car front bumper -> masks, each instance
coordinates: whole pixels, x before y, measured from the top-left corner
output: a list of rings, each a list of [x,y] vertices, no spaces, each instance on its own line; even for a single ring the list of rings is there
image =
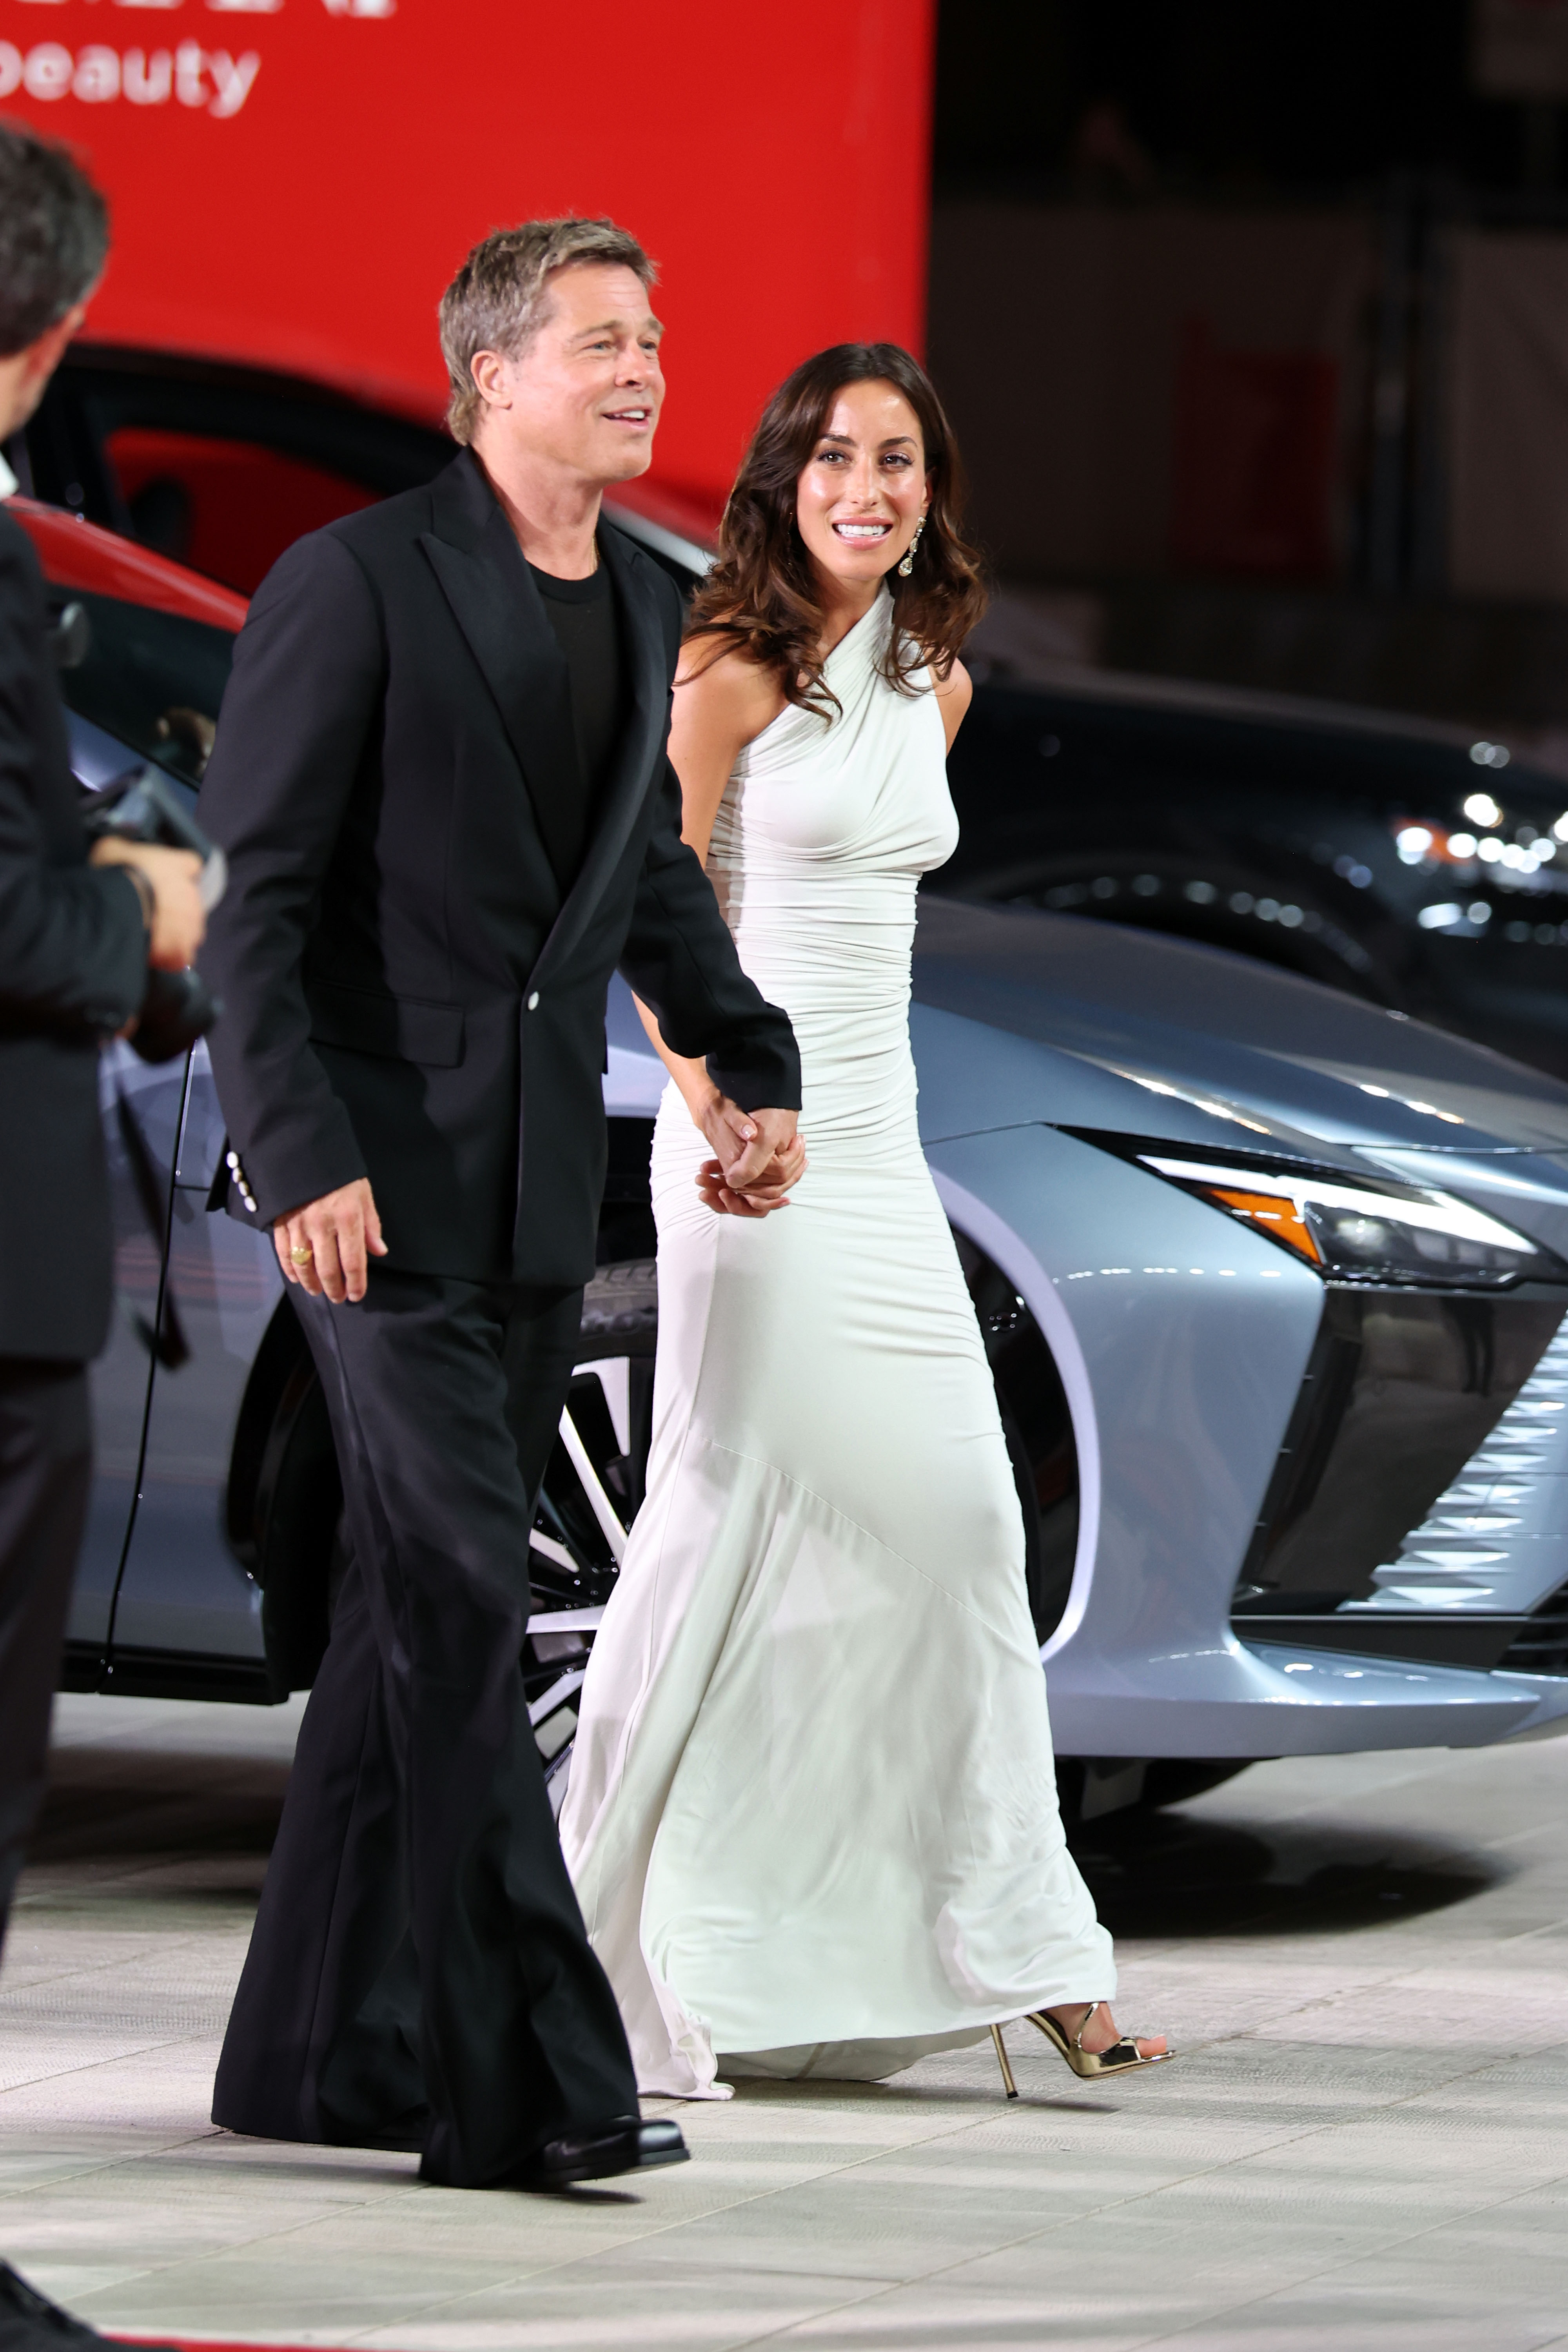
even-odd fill
[[[1324,1286],[1311,1268],[1185,1194],[1056,1129],[1031,1125],[932,1142],[927,1154],[950,1217],[1005,1270],[1034,1313],[1057,1359],[1072,1412],[1080,1480],[1079,1542],[1069,1605],[1045,1651],[1058,1752],[1079,1757],[1249,1758],[1430,1745],[1479,1746],[1568,1723],[1568,1679],[1388,1655],[1386,1606],[1365,1654],[1340,1647],[1344,1620],[1314,1643],[1302,1623],[1232,1622],[1232,1605],[1324,1318]],[[1537,1555],[1556,1531],[1533,1524],[1529,1541]],[[1551,1488],[1568,1516],[1568,1477]]]

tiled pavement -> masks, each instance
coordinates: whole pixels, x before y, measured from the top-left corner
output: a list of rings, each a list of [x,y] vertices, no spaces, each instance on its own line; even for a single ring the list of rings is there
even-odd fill
[[[580,2189],[564,2200],[421,2189],[407,2158],[233,2140],[206,2122],[211,2074],[285,1773],[297,1714],[72,1697],[60,1704],[56,1796],[14,1926],[0,1996],[0,2252],[101,2326],[268,2342],[367,2344],[419,2352],[574,2352],[642,2346],[692,2352],[763,2344],[876,2352],[1047,2346],[1066,2352],[1173,2344],[1200,2352],[1514,2352],[1568,2345],[1568,1740],[1475,1754],[1436,1752],[1264,1766],[1135,1834],[1101,1828],[1084,1860],[1122,1955],[1124,2021],[1171,2031],[1184,2054],[1170,2071],[1094,2094],[1024,2027],[1010,2036],[1024,2102],[1008,2108],[984,2049],[929,2063],[885,2087],[745,2087],[732,2104],[681,2110],[698,2160],[636,2189]]]

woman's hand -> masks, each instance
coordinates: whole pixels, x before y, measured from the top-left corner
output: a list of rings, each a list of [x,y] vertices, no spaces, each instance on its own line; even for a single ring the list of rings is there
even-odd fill
[[[755,1177],[741,1186],[731,1181],[736,1171],[732,1161],[727,1175],[725,1163],[717,1158],[703,1163],[695,1181],[704,1203],[716,1213],[757,1218],[788,1205],[787,1195],[807,1167],[804,1139],[795,1132],[778,1147]]]

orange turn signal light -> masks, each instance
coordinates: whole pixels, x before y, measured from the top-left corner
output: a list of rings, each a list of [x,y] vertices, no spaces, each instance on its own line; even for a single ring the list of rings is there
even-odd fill
[[[1273,1238],[1289,1247],[1312,1265],[1321,1265],[1324,1261],[1313,1235],[1293,1200],[1278,1194],[1215,1188],[1210,1196],[1237,1214],[1254,1223]]]

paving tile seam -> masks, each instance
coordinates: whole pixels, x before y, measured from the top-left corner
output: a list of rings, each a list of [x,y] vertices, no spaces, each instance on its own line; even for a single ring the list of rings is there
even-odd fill
[[[1316,2011],[1339,2007],[1348,2000],[1353,2002],[1394,1988],[1405,1981],[1407,1971],[1396,1969],[1366,1981],[1349,1992],[1342,1989],[1330,1993],[1315,1993],[1255,2018],[1252,2022],[1230,2032],[1217,2032],[1202,2040],[1185,2042],[1173,2054],[1179,2058],[1254,2039],[1264,2028],[1281,2024]]]
[[[805,2317],[796,2317],[766,2331],[763,2335],[748,2336],[738,2341],[728,2352],[751,2352],[751,2347],[781,2341],[805,2326],[816,2326],[828,2319],[850,2311],[862,2308],[879,2299],[903,2291],[900,2285],[879,2285],[869,2294],[841,2300]]]
[[[989,2126],[995,2117],[987,2114],[901,2142],[897,2148],[883,2147],[842,2163],[826,2165],[792,2179],[711,2203],[696,2211],[689,2211],[639,2230],[634,2242],[639,2245],[697,2222],[742,2210],[750,2205],[791,2193],[805,2185],[837,2177],[885,2160]],[[73,2182],[100,2170],[107,2172],[189,2147],[195,2148],[233,2137],[216,2127],[146,2149],[126,2151],[96,2167],[89,2164],[65,2176]],[[410,2194],[421,2186],[414,2177],[391,2179],[385,2192],[345,2200],[337,2210],[338,2216],[370,2210],[393,2196]],[[578,2252],[541,2266],[531,2265],[509,2284],[519,2284],[567,2271],[583,2262],[599,2260],[604,2249]],[[320,2214],[247,2242],[247,2249],[263,2247],[274,2238],[284,2238],[317,2225]],[[30,2183],[11,2191],[0,2187],[0,2197],[17,2198],[50,2192],[58,2184],[57,2179]],[[203,2263],[233,2250],[218,2248],[185,2260]],[[175,2265],[167,2263],[153,2264],[137,2276],[153,2276]],[[448,2299],[457,2304],[468,2299],[465,2295]],[[474,2293],[495,2291],[492,2284]],[[379,2321],[377,2330],[389,2323]]]
[[[1568,1926],[1568,1916],[1561,1917],[1516,1933],[1500,1939],[1494,1948],[1506,1949],[1515,1945],[1526,1943],[1543,1936],[1562,1933]]]
[[[1523,2049],[1516,2045],[1491,2052],[1469,2066],[1458,2066],[1405,2092],[1394,2092],[1382,2098],[1368,2098],[1363,2110],[1353,2116],[1342,2117],[1324,2123],[1320,2129],[1349,2129],[1437,2094],[1509,2066],[1531,2063],[1568,2051],[1568,2039],[1561,2035]],[[1228,2038],[1231,2045],[1257,2039],[1256,2028]],[[1206,2044],[1193,2046],[1212,2047],[1222,2045]],[[1441,2044],[1430,2045],[1440,2051]]]
[[[657,2239],[681,2231],[692,2224],[738,2212],[753,2204],[883,2161],[890,2155],[903,2155],[911,2147],[925,2147],[947,2138],[956,2138],[986,2126],[994,2118],[972,2118],[945,2131],[936,2131],[900,2145],[897,2149],[883,2147],[841,2164],[829,2165],[788,2182],[764,2188],[650,2224],[622,2242],[643,2247]],[[488,2294],[559,2276],[582,2263],[601,2261],[605,2249],[602,2246],[577,2252],[542,2264],[532,2264],[515,2278],[473,2289],[421,2310],[422,2321],[450,2310],[479,2294]],[[397,2323],[378,2320],[374,2326],[339,2339],[344,2344],[357,2343]],[[890,2288],[917,2282],[910,2280],[879,2284]],[[746,2339],[762,2343],[766,2338]],[[732,2352],[743,2352],[739,2345]]]
[[[147,2015],[148,2003],[136,2006],[121,2001],[116,2009],[105,2005],[96,2011],[79,2002],[59,2003],[47,1985],[37,1989],[45,1998],[24,2004],[19,1997],[9,2011],[0,2009],[0,2030],[8,2026],[18,2038],[26,2032],[92,2032],[100,2035],[119,2032],[164,2032],[183,2040],[221,2040],[227,2016],[214,2019],[218,2004],[210,1994],[197,1994],[182,2000],[177,1998],[156,2005],[187,2012],[199,2006],[204,2012],[197,2021],[185,2014],[156,2021]]]
[[[205,2264],[231,2260],[237,2252],[263,2259],[263,2250],[320,2225],[325,2217],[317,2210],[296,2222],[267,2230],[246,2241],[216,2245],[193,2254],[182,2253],[166,2260],[149,2263],[118,2285],[156,2281],[171,2271],[198,2272]],[[418,2184],[413,2176],[395,2178],[385,2190],[345,2198],[331,2217],[335,2220],[392,2200],[395,2196],[411,2194]],[[169,2334],[185,2337],[184,2329],[145,2331],[154,2342],[164,2341]],[[275,2339],[281,2345],[296,2345],[314,2331],[305,2330]],[[100,2288],[83,2294],[78,2299],[83,2307],[90,2302],[94,2294],[113,2294],[117,2288]],[[410,2322],[425,2315],[424,2305],[418,2311],[409,2311],[404,2317]],[[249,2343],[259,2339],[247,2334],[226,2340]],[[405,2322],[381,2320],[378,2328]],[[226,2136],[216,2130],[210,2137],[216,2138]],[[331,2339],[346,2343],[353,2339],[346,2337]],[[217,2344],[226,2339],[214,2337]]]
[[[1063,2227],[1091,2223],[1101,2215],[1126,2211],[1191,2183],[1217,2179],[1256,2162],[1258,2150],[1250,2149],[1223,2161],[1178,2173],[1123,2198],[1116,2198],[1063,2217],[1045,2229],[1035,2229],[987,2249],[984,2259],[1018,2251],[1037,2239],[1056,2234]],[[1473,2214],[1492,2211],[1524,2196],[1532,2196],[1568,2181],[1568,2170],[1501,2197],[1481,2200],[1460,2214],[1448,2213],[1370,2250],[1364,2260],[1386,2254],[1391,2248],[1430,2234],[1436,2229],[1449,2230]],[[1332,2120],[1269,2143],[1268,2155],[1344,2129],[1357,2127],[1363,2118],[1357,2116],[1348,2125],[1341,2120]],[[928,2284],[942,2277],[944,2273],[963,2268],[978,2258],[971,2252],[953,2262],[900,2282],[900,2285]],[[1393,2108],[1408,2105],[1427,2094],[1426,2089],[1382,2104],[1376,2111],[1380,2116]],[[1169,2339],[1149,2338],[1148,2344]],[[964,2128],[979,2128],[978,2122]],[[1316,2274],[1309,2273],[1303,2284]]]
[[[1176,2344],[1196,2327],[1211,2325],[1215,2319],[1231,2320],[1248,2308],[1259,2308],[1284,2294],[1297,2294],[1322,2280],[1334,2278],[1343,2266],[1336,2257],[1298,2276],[1282,2278],[1266,2289],[1196,2313],[1175,2329],[1142,2338],[1127,2347],[1127,2352],[1155,2352],[1159,2345]],[[1447,2231],[1473,2213],[1490,2212],[1518,2200],[1515,2194],[1474,2208],[1462,2216],[1447,2215],[1369,2249],[1354,2258],[1354,2266],[1385,2259],[1391,2252],[1406,2249],[1438,2230]],[[1560,2336],[1533,2346],[1531,2352],[1552,2352],[1552,2343],[1564,2344],[1568,2339]]]
[[[153,2147],[136,2148],[94,2161],[89,2158],[66,2170],[38,2180],[11,2188],[0,2182],[0,2200],[14,2200],[41,2193],[53,2193],[67,2182],[72,2185],[89,2179],[178,2152],[182,2148],[199,2147],[203,2141],[219,2137],[216,2126],[205,2131],[176,2137]]]
[[[890,2156],[901,2157],[948,2139],[958,2140],[979,2129],[988,2128],[996,2118],[987,2114],[900,2143],[897,2148],[880,2147],[843,2163],[826,2166],[798,2179],[783,2182],[673,2217],[638,2230],[630,2242],[641,2245],[666,2235],[676,2234],[694,2222],[743,2210],[747,2206],[794,2192],[808,2181],[814,2183],[886,2162]],[[1124,2198],[1115,2199],[1049,2225],[1047,2230],[1030,2229],[1013,2240],[987,2250],[991,2253],[1015,2251],[1037,2238],[1052,2235],[1064,2224],[1090,2220],[1102,2213],[1129,2210],[1184,2185],[1239,2169],[1256,2160],[1258,2151],[1252,2148],[1218,2163],[1175,2174]],[[531,2264],[509,2284],[521,2284],[569,2272],[583,2262],[599,2260],[603,2248],[577,2252],[541,2266]],[[100,2169],[111,2170],[127,2164],[144,2161],[148,2156],[166,2155],[183,2147],[195,2147],[227,2136],[215,2130],[171,2142],[155,2150],[130,2152],[110,2160]],[[1270,2143],[1269,2154],[1349,2127],[1357,2127],[1369,2117],[1359,2115],[1352,2119],[1333,2118],[1308,2130],[1292,2133]],[[345,2200],[339,2214],[366,2211],[397,2195],[406,2195],[416,2184],[398,2179],[379,2193]],[[313,2216],[247,2242],[255,2249],[315,2226],[321,2216]],[[1403,2096],[1380,2102],[1375,2113],[1379,2116],[1429,2095],[1436,2085],[1426,2084]],[[1449,2215],[1432,2226],[1452,2227],[1456,2221],[1513,2200],[1511,2197],[1482,2201],[1467,2210],[1467,2215]],[[965,2254],[958,2262],[903,2281],[890,2283],[889,2288],[941,2278],[944,2269],[959,2268],[975,2257]],[[429,2317],[438,2311],[450,2309],[469,2298],[463,2294],[421,2309],[421,2316]],[[25,2196],[48,2189],[50,2183],[39,2182],[16,2191],[1,2192],[12,2196]],[[1535,2194],[1556,2184],[1556,2178],[1537,2183],[1521,2194]],[[156,2264],[142,2275],[154,2275],[177,2264]],[[233,2250],[214,2249],[211,2254],[195,2258],[203,2263]],[[1489,2060],[1470,2073],[1485,2072],[1497,2062]],[[390,2324],[382,2319],[375,2329],[360,2332],[370,2335]],[[474,2293],[495,2292],[494,2281]],[[69,2176],[78,2180],[84,2176],[79,2171]]]
[[[1568,1916],[1484,1939],[1488,1951],[1504,1952],[1545,1935],[1562,1932],[1568,1925]],[[1416,1971],[1417,1975],[1427,1973],[1434,1962],[1423,1962]],[[1390,1923],[1395,1932],[1399,1926],[1411,1923]]]
[[[87,1982],[101,1976],[117,1974],[123,1969],[128,1955],[122,1953],[112,1958],[60,1969],[35,1980],[35,1986]],[[184,1935],[176,1930],[173,1936],[157,1929],[121,1932],[142,1934],[147,1946],[160,1957],[166,1953],[171,1957],[193,1946],[205,1950],[210,1945],[210,1935],[194,1927]],[[17,1994],[0,1996],[0,2023],[4,2021]],[[23,1989],[25,1992],[35,1988],[31,1986]]]
[[[901,2292],[906,2286],[923,2284],[921,2280],[868,2282],[866,2293],[823,2305],[818,2311],[786,2321],[785,2329],[807,2324],[816,2325],[824,2319],[876,2299],[880,2294]],[[410,2324],[439,2324],[442,2315],[474,2296],[506,2293],[510,2287],[533,2285],[551,2273],[531,2271],[522,2278],[488,2286],[422,2309],[417,2315],[409,2315]],[[331,2339],[334,2345],[345,2348],[384,2335],[389,2327],[409,2323],[382,2320],[366,2328]],[[799,2278],[801,2273],[763,2264],[749,2267],[743,2274],[746,2278]],[[724,2352],[747,2352],[747,2347],[773,2340],[781,2331],[773,2329],[764,2336],[736,2338]],[[715,2279],[734,2275],[726,2266],[720,2266],[712,2273]],[[182,2340],[195,2341],[194,2336]]]
[[[1254,2019],[1251,2023],[1230,2033],[1221,2032],[1184,2044],[1174,2055],[1183,2056],[1257,2039],[1266,2029],[1318,2012],[1331,2011],[1405,1986],[1415,1987],[1436,1971],[1454,1967],[1451,1955],[1444,1953],[1380,1975],[1352,1989],[1315,1994]],[[1516,1946],[1568,1927],[1568,1916],[1489,1942],[1489,1951],[1499,1955]],[[1543,2042],[1530,2053],[1533,2056],[1568,2045],[1560,2038]],[[1515,2053],[1507,2051],[1498,2053],[1503,2061]],[[1461,2079],[1463,2075],[1444,2077],[1445,2081]]]
[[[1160,2346],[1178,2344],[1198,2327],[1212,2326],[1216,2320],[1228,2322],[1247,2309],[1264,2306],[1282,2294],[1297,2294],[1325,2278],[1332,2279],[1342,2267],[1342,2257],[1336,2255],[1296,2274],[1278,2277],[1266,2289],[1242,2294],[1233,2301],[1206,2304],[1173,2328],[1163,2327],[1159,2333],[1127,2340],[1122,2352],[1156,2352]],[[944,2274],[1027,2245],[1033,2237],[1052,2234],[1064,2224],[1058,2223],[1048,2232],[1034,2232],[978,2255],[972,2253],[941,2269],[879,2285],[868,2294],[843,2301],[743,2341],[732,2352],[748,2352],[751,2347],[779,2341],[805,2326],[814,2327],[840,2312],[861,2308],[872,2302],[939,2282]],[[1358,2264],[1384,2259],[1392,2252],[1407,2248],[1438,2230],[1447,2231],[1475,2214],[1495,2211],[1526,2195],[1540,2193],[1538,2189],[1518,2192],[1474,2207],[1462,2216],[1447,2215],[1366,2249],[1354,2259]],[[1138,2197],[1087,2210],[1063,2220],[1089,2224],[1102,2213],[1143,2200]],[[1559,2336],[1535,2344],[1530,2352],[1557,2352],[1568,2344],[1568,2336]],[[1017,2288],[991,2289],[980,2284],[969,2290],[979,2297],[1004,2296],[1018,2298]],[[1215,2173],[1233,2168],[1224,2166],[1210,2168]]]
[[[1062,2229],[1090,2224],[1102,2215],[1126,2211],[1190,2182],[1216,2178],[1254,2162],[1258,2150],[1249,2150],[1222,2162],[1173,2175],[1152,2187],[1062,2216],[1044,2227],[1026,2230],[1016,2237],[987,2247],[980,2256],[971,2252],[928,2271],[916,2271],[900,2279],[877,2283],[867,2294],[846,2298],[805,2317],[796,2317],[762,2335],[739,2340],[730,2352],[747,2352],[747,2347],[778,2340],[800,2326],[814,2326],[841,2311],[860,2307],[878,2297],[935,2283],[978,2260],[1019,2251],[1037,2240],[1058,2234]],[[634,2242],[639,2249],[658,2238],[678,2232],[697,2222],[739,2211],[810,2184],[867,2168],[947,2138],[956,2139],[989,2126],[995,2119],[989,2115],[905,2144],[896,2149],[881,2148],[847,2163],[827,2167],[801,2179],[762,2190],[695,2212],[689,2211],[638,2232]],[[601,2261],[605,2249],[597,2246],[542,2265],[532,2265],[514,2279],[493,2282],[409,2314],[408,2319],[424,2325],[477,2297],[557,2278],[584,2263]],[[1270,2144],[1269,2154],[1342,2127],[1340,2123],[1330,2123]],[[1448,2214],[1407,2236],[1419,2237],[1436,2228],[1449,2229],[1470,2213],[1492,2210],[1483,2202],[1457,2216]],[[336,2340],[345,2345],[360,2343],[400,2323],[381,2318],[371,2327]],[[1281,2280],[1267,2291],[1270,2294],[1310,2282],[1319,2273],[1308,2272],[1299,2280]],[[1397,2239],[1378,2243],[1365,2258],[1376,2258],[1405,2241]],[[1135,2352],[1144,2352],[1144,2347],[1171,2339],[1167,2337],[1144,2338]],[[1205,2316],[1225,2315],[1231,2306],[1221,2305]],[[1535,2194],[1552,2180],[1520,2193]],[[699,2259],[688,2254],[694,2267],[703,2267]],[[722,2274],[727,2266],[720,2264],[715,2274]],[[1534,2352],[1546,2352],[1546,2347],[1534,2347]],[[1493,2203],[1514,2201],[1510,2197]]]
[[[197,2019],[178,2015],[157,2020],[124,2008],[95,2016],[77,2007],[56,2009],[44,2005],[7,2019],[0,2014],[0,2031],[8,2026],[10,2045],[20,2052],[30,2042],[90,2041],[99,2046],[98,2063],[111,2063],[108,2052],[118,2035],[133,2042],[136,2035],[151,2033],[179,2044],[221,2043],[225,2021],[215,2019],[210,2007]]]
[[[129,2041],[124,2048],[108,2054],[102,2052],[78,2063],[63,2064],[47,2074],[7,2085],[0,2091],[0,2099],[43,2080],[58,2079],[63,2081],[100,2066],[109,2066],[153,2050],[192,2047],[221,2041],[221,2036],[206,2026],[201,2030],[170,2029],[161,2032],[147,2028],[151,2037],[144,2042]],[[46,2018],[25,2021],[46,2025],[50,2021]]]
[[[79,2064],[58,2067],[40,2074],[28,2076],[0,2090],[0,2101],[51,2081],[68,2081],[103,2067],[146,2056],[157,2051],[175,2049],[213,2038],[207,2034],[174,2034],[126,2047],[108,2058],[101,2053],[84,2060]],[[0,2105],[0,2127],[4,2125],[4,2110]]]
[[[883,2146],[844,2162],[827,2165],[795,2179],[758,2189],[747,2194],[716,2201],[696,2212],[688,2212],[639,2230],[634,2241],[639,2244],[681,2231],[693,2222],[743,2210],[747,2206],[795,2191],[808,2181],[815,2183],[886,2162],[889,2157],[904,2158],[915,2150],[926,2149],[945,2140],[957,2141],[982,2128],[989,2128],[996,2118],[989,2114],[953,2123],[946,2129],[925,2132],[893,2147]],[[1309,2129],[1290,2132],[1269,2142],[1269,2155],[1334,2132],[1358,2128],[1367,2121],[1379,2119],[1403,2106],[1408,2106],[1458,2081],[1488,2073],[1500,2063],[1524,2063],[1506,2053],[1502,2059],[1490,2056],[1476,2066],[1378,2102],[1374,2108],[1350,2117],[1332,2117]],[[1191,2182],[1221,2176],[1255,2162],[1258,2150],[1250,2149],[1215,2164],[1176,2173],[1126,2198],[1114,2199],[1066,2220],[1087,2220],[1100,2213],[1128,2210]],[[97,2171],[109,2172],[187,2148],[197,2149],[228,2136],[215,2129],[172,2139],[153,2149],[126,2151],[96,2167],[89,2163],[67,2176],[77,2182]],[[602,2248],[590,2253],[585,2250],[537,2268],[531,2265],[516,2283],[567,2273],[582,2262],[597,2259]],[[370,2210],[393,2196],[408,2194],[416,2183],[397,2179],[377,2193],[346,2200],[340,2212]],[[40,2180],[14,2189],[0,2188],[0,2196],[12,2200],[51,2191],[57,2182]],[[247,2242],[258,2247],[312,2227],[320,2217],[314,2216]],[[1030,2229],[1016,2239],[987,2251],[996,2252],[1015,2250],[1037,2237],[1053,2234],[1062,2223],[1052,2223],[1047,2230]],[[60,2074],[36,2079],[65,2079],[67,2074],[93,2071],[94,2066],[116,2062],[98,2060]],[[147,2044],[142,2051],[121,2053],[126,2057],[147,2054],[149,2051],[179,2045],[174,2041]],[[1294,2013],[1334,2005],[1330,2001],[1315,1998]],[[1238,2034],[1216,2042],[1194,2047],[1215,2047],[1252,2038],[1247,2034]],[[1479,2202],[1466,2211],[1483,2211],[1512,2199]],[[1536,2194],[1544,2187],[1556,2186],[1557,2175],[1521,2193]],[[921,2280],[937,2278],[942,2274],[941,2269],[918,2273]],[[1446,2216],[1443,2227],[1465,2216]],[[174,2265],[156,2264],[150,2275]],[[451,2299],[458,2304],[468,2298],[462,2296]]]

